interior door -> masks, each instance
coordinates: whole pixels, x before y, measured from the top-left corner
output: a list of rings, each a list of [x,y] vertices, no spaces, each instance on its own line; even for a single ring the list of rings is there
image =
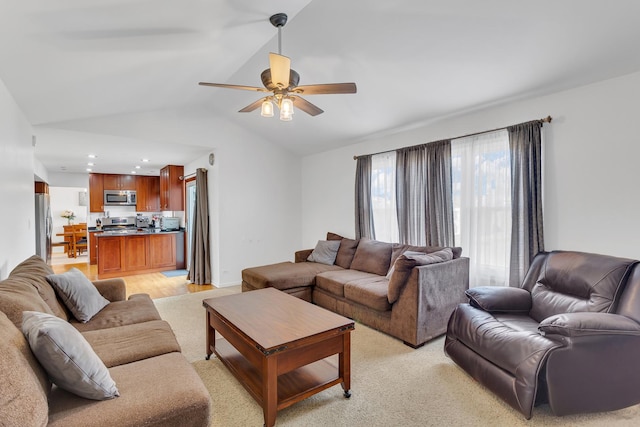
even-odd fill
[[[186,203],[185,221],[186,235],[186,249],[187,247],[186,256],[186,268],[189,270],[191,258],[192,232],[193,227],[190,226],[193,222],[195,210],[196,192],[196,181],[195,177],[187,179],[185,183]]]

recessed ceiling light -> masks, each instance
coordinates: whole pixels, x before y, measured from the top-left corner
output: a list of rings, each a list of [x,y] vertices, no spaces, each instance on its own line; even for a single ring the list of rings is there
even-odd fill
[[[149,162],[149,159],[144,158],[140,160],[143,162]]]
[[[96,165],[92,162],[87,163],[88,166],[92,166]]]
[[[88,172],[91,172],[93,170],[90,168],[86,168],[87,173]]]
[[[89,154],[88,157],[88,158],[92,158],[93,159],[97,158],[97,156],[93,154]]]
[[[136,174],[136,171],[131,171],[131,174]]]
[[[141,168],[138,164],[137,166],[136,164],[135,169],[140,169]]]

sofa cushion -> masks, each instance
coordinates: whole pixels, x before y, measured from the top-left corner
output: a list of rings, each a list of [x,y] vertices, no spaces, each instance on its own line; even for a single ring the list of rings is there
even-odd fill
[[[40,296],[36,288],[31,285],[28,281],[22,278],[9,276],[10,277],[0,282],[0,309],[13,323],[16,327],[20,328],[22,323],[22,311],[37,311],[50,314],[54,314],[51,309]]]
[[[317,287],[337,296],[344,296],[344,285],[351,281],[363,279],[376,279],[378,276],[374,274],[351,269],[347,270],[342,270],[330,271],[319,273],[316,277],[316,287]]]
[[[43,300],[50,308],[53,314],[65,320],[69,320],[69,312],[62,302],[58,300],[55,291],[46,279],[46,276],[54,273],[50,266],[46,264],[40,256],[33,255],[16,266],[10,274],[11,277],[24,280],[36,289]]]
[[[554,251],[548,254],[543,267],[536,283],[531,290],[532,302],[532,308],[529,314],[539,322],[548,317],[557,314],[576,312],[609,312],[614,309],[613,303],[626,282],[626,278],[630,270],[637,261],[604,255],[575,252]]]
[[[267,287],[273,287],[277,289],[283,290],[306,286],[310,286],[315,284],[316,275],[325,271],[338,270],[342,270],[342,268],[334,265],[328,265],[310,262],[301,262],[297,263],[285,262],[280,263],[243,269],[242,274],[242,280],[248,283],[255,289],[259,289]]]
[[[108,300],[104,298],[82,272],[76,268],[73,268],[68,271],[60,274],[51,274],[46,277],[47,281],[54,287],[67,308],[71,311],[76,319],[84,323],[90,320],[92,317],[109,304]]]
[[[388,300],[388,279],[383,276],[377,276],[366,278],[350,281],[344,285],[344,297],[349,300],[381,312],[391,310],[391,305]]]
[[[356,250],[360,239],[350,239],[334,233],[328,231],[327,236],[327,240],[339,240],[341,241],[339,250],[338,251],[336,259],[335,264],[343,268],[348,269],[350,268]]]
[[[48,419],[48,405],[47,398],[51,385],[46,373],[31,352],[29,345],[23,334],[9,319],[4,313],[0,312],[0,378],[0,426],[46,426]]]
[[[205,426],[210,424],[210,396],[202,381],[191,365],[181,353],[175,352],[110,368],[109,372],[118,385],[120,398],[99,402],[99,409],[92,405],[87,405],[83,399],[57,388],[52,391],[50,398],[49,427],[99,427],[106,426],[135,427],[140,426],[185,427]]]
[[[74,319],[70,320],[71,324],[77,329],[82,332],[145,322],[155,320],[161,320],[160,316],[151,299],[148,294],[135,294],[130,296],[128,300],[124,301],[118,301],[110,303],[89,321],[84,324]]]
[[[389,269],[391,260],[392,244],[373,240],[365,238],[361,238],[358,245],[350,268],[361,271],[367,272],[381,276],[385,276]]]
[[[87,399],[100,400],[110,399],[119,396],[118,390],[105,365],[98,357],[83,336],[67,322],[53,315],[28,311],[23,313],[23,319],[22,330],[25,335],[34,354],[57,386]]]
[[[329,265],[333,265],[335,261],[338,250],[340,245],[340,241],[333,240],[331,241],[328,240],[324,241],[320,240],[310,255],[308,256],[307,261],[319,263]]]
[[[181,349],[169,324],[163,319],[141,323],[85,332],[82,334],[98,356],[108,368],[172,352],[180,352]]]

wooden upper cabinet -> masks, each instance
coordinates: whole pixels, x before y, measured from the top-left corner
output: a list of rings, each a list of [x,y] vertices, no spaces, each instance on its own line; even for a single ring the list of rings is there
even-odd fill
[[[89,188],[90,208],[90,212],[104,212],[104,195],[103,174],[89,174]]]
[[[184,211],[184,188],[183,181],[179,178],[184,175],[184,166],[168,165],[160,170],[160,208],[164,211]]]
[[[137,201],[136,210],[144,212],[156,212],[160,211],[160,178],[155,176],[138,176],[136,179],[136,185]]]
[[[103,188],[107,190],[136,190],[136,175],[125,175],[107,174],[103,174]]]

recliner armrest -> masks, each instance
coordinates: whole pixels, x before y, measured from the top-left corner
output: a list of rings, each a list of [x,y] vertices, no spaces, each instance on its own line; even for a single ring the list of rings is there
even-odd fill
[[[479,287],[468,289],[465,293],[469,299],[470,305],[481,310],[488,312],[517,313],[526,313],[531,309],[532,303],[530,292],[522,288],[504,287]]]
[[[560,335],[566,337],[573,337],[603,335],[636,335],[640,336],[640,324],[624,316],[616,314],[602,313],[578,312],[580,313],[569,313],[550,316],[542,321],[538,328],[541,334],[546,336],[551,335]]]

